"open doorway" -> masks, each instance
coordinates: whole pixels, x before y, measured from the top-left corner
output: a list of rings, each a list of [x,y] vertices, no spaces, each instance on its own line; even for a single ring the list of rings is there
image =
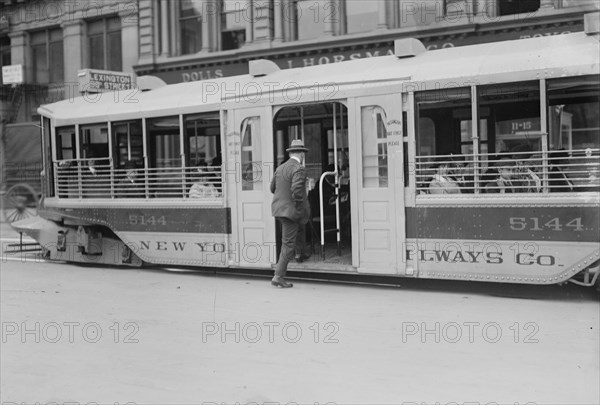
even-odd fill
[[[282,107],[274,117],[274,160],[276,168],[289,158],[286,150],[294,139],[302,139],[309,150],[306,154],[305,165],[309,184],[314,185],[308,194],[311,210],[311,219],[306,227],[306,241],[312,254],[309,260],[299,264],[294,262],[290,263],[294,267],[309,269],[318,265],[318,269],[345,270],[352,265],[351,238],[351,222],[349,168],[351,164],[348,142],[348,111],[346,106],[338,102]],[[279,256],[281,240],[279,227],[277,224],[277,256]],[[322,179],[322,195],[319,185]]]

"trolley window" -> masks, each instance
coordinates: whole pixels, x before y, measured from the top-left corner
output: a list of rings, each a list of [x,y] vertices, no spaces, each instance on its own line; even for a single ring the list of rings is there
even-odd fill
[[[56,127],[56,157],[58,161],[63,160],[68,160],[76,158],[76,149],[75,130],[75,126],[70,126],[66,127]]]
[[[222,163],[221,150],[221,136],[220,117],[218,112],[203,114],[197,114],[184,117],[184,126],[185,130],[184,143],[187,169],[186,174],[186,188],[188,196],[196,198],[221,196],[222,191],[222,178],[221,167]]]
[[[490,135],[490,140],[494,142],[494,149],[489,152],[501,153],[510,152],[527,158],[527,154],[519,155],[523,152],[542,151],[541,136],[540,91],[539,82],[506,83],[479,87],[479,112],[489,112],[489,117],[487,129]],[[480,118],[484,117],[480,113]]]
[[[92,125],[80,126],[80,143],[81,151],[80,155],[82,159],[104,158],[108,158],[109,156],[108,127],[106,123],[96,124]]]
[[[380,106],[369,106],[361,108],[362,149],[363,173],[363,188],[388,188],[388,165],[387,134],[385,112]]]
[[[147,120],[147,131],[150,150],[150,167],[158,168],[181,167],[180,146],[179,116],[167,117]]]
[[[185,123],[185,143],[187,166],[196,166],[205,164],[209,166],[221,166],[221,138],[219,112],[216,113],[202,114],[184,117]]]
[[[600,148],[600,108],[599,98],[600,92],[600,76],[586,76],[573,78],[549,80],[547,84],[549,108],[549,130],[550,136],[549,149],[562,149],[569,150],[573,149]]]
[[[134,161],[137,167],[144,167],[143,156],[142,123],[141,120],[134,120],[136,121],[120,122],[113,123],[112,130],[113,143],[115,150],[113,153],[114,161],[114,167],[118,169],[123,169],[127,161]]]
[[[416,94],[417,118],[418,130],[416,139],[417,143],[417,156],[445,155],[449,154],[472,153],[471,116],[471,88],[449,88],[442,90],[420,92]]]
[[[54,196],[54,172],[52,162],[52,153],[51,130],[51,123],[49,118],[42,117],[42,126],[43,154],[44,175],[43,179],[44,183],[43,187],[47,196]]]
[[[262,162],[260,154],[260,147],[258,134],[260,133],[259,122],[258,116],[245,119],[242,123],[241,133],[242,135],[241,153],[242,167],[242,190],[246,191],[253,190],[261,190],[262,186]]]
[[[147,134],[147,140],[150,154],[149,167],[147,170],[150,187],[150,195],[154,197],[175,198],[184,196],[184,186],[182,176],[182,167],[179,116],[173,116],[151,119],[147,120],[146,130]]]
[[[415,161],[416,175],[415,179],[418,192],[423,193],[429,192],[429,187],[433,179],[437,176],[442,178],[447,174],[438,172],[446,167],[455,166],[451,161],[458,160],[458,154],[465,167],[472,168],[475,141],[473,138],[471,88],[467,87],[457,87],[440,90],[419,92],[415,94],[416,116],[416,156]],[[479,152],[487,152],[487,133],[480,130],[479,145]],[[487,118],[482,118],[481,122],[485,123]]]
[[[548,179],[550,192],[593,191],[600,189],[600,119],[598,112],[600,108],[600,77],[596,75],[556,79],[547,81],[548,99],[548,119],[549,145],[548,160],[549,170]]]

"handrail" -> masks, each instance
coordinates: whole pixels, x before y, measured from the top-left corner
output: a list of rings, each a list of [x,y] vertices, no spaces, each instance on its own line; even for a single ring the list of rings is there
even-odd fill
[[[97,159],[65,160],[54,163],[55,190],[57,198],[94,198],[103,199],[126,198],[171,198],[213,200],[223,200],[223,189],[222,168],[217,166],[204,168],[192,167],[172,167],[137,169],[113,169],[110,164],[89,166],[89,160],[99,161]]]
[[[334,174],[337,178],[337,171],[329,171],[324,173],[320,176],[319,183],[319,193],[320,215],[320,226],[321,248],[321,255],[324,260],[324,255],[325,231],[324,208],[323,183],[326,177]],[[336,222],[338,237],[338,245],[340,237],[339,232],[340,227],[339,220],[339,194],[338,196],[339,188],[337,184],[335,185],[336,195]]]
[[[505,152],[492,155],[479,154],[420,156],[416,156],[415,182],[417,194],[449,194],[509,192],[518,193],[543,193],[600,191],[600,149],[587,148],[582,150],[554,151]],[[479,185],[474,182],[475,177],[480,179]],[[478,166],[473,165],[477,156]]]

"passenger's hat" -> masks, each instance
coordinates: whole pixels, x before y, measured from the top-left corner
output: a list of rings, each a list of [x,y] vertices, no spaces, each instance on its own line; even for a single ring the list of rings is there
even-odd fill
[[[309,150],[304,145],[303,141],[300,139],[295,139],[297,140],[293,140],[290,146],[286,151],[289,152],[308,152]]]

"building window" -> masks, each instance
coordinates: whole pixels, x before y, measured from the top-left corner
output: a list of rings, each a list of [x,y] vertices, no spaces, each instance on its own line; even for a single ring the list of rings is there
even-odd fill
[[[399,0],[399,27],[416,27],[429,25],[438,22],[440,18],[444,16],[444,0],[423,0],[419,1],[407,0]],[[446,10],[454,9],[456,6],[451,7],[446,7]]]
[[[295,9],[296,15],[296,36],[297,40],[314,39],[329,34],[333,35],[338,34],[341,26],[340,21],[341,11],[338,3],[330,0],[296,0],[296,5]]]
[[[180,34],[181,42],[181,54],[193,54],[202,50],[202,22],[203,10],[205,7],[205,0],[185,0],[180,2],[179,17]]]
[[[468,7],[467,0],[445,0],[444,5],[445,15],[450,16],[460,16],[465,15],[468,11]]]
[[[221,4],[221,50],[238,49],[246,42],[246,21],[249,17],[246,13],[246,8],[250,3],[246,0],[223,0]]]
[[[48,29],[50,30],[38,31],[31,34],[30,40],[32,56],[33,82],[40,84],[46,84],[60,82],[64,81],[63,39],[62,29]]]
[[[378,24],[378,12],[379,2],[375,1],[349,1],[345,3],[346,19],[346,33],[357,33],[371,31],[376,29]]]
[[[122,56],[121,33],[121,23],[119,17],[114,17],[95,21],[88,22],[89,63],[89,67],[95,69],[118,71],[122,71]]]
[[[0,37],[0,66],[6,66],[11,65],[11,57],[10,38],[7,36],[3,37]],[[0,86],[2,83],[2,76],[0,73]]]
[[[591,8],[593,11],[598,9],[598,0],[558,0],[558,2],[554,4],[556,8],[577,8],[582,9]]]
[[[498,8],[498,15],[501,16],[508,15],[525,13],[529,13],[537,11],[540,7],[540,0],[497,0]]]

